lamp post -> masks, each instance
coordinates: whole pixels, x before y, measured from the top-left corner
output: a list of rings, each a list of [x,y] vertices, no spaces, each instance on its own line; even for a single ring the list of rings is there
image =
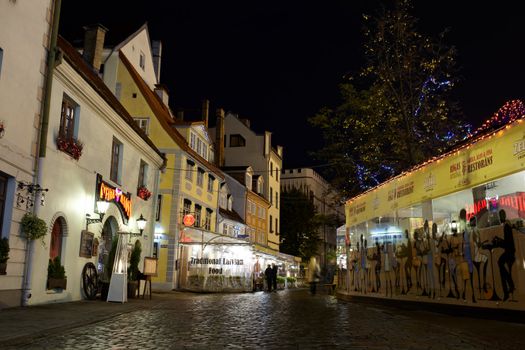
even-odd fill
[[[142,236],[144,230],[147,224],[147,220],[144,218],[142,214],[141,214],[139,218],[139,219],[136,220],[137,226],[139,230],[140,233],[139,236]]]
[[[106,212],[109,206],[109,202],[101,200],[98,200],[96,204],[98,215],[99,213],[99,219],[93,218],[92,219],[90,214],[86,214],[86,230],[88,229],[88,225],[95,223],[101,223]]]

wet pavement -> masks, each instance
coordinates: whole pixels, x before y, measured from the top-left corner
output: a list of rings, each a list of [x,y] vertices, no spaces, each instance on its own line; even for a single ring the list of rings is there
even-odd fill
[[[425,311],[408,311],[389,306],[372,305],[336,299],[333,295],[319,294],[313,296],[303,289],[270,293],[262,292],[242,294],[203,294],[177,293],[154,295],[153,301],[134,300],[125,304],[110,304],[97,301],[0,311],[0,349],[256,349],[502,349],[520,349],[525,342],[525,324],[475,318],[457,317]],[[28,327],[32,313],[38,316],[33,317],[35,332],[24,329],[27,334],[15,334],[16,326]],[[12,335],[4,333],[9,323],[13,330]],[[47,315],[49,322],[38,318]],[[7,320],[17,315],[17,319]]]

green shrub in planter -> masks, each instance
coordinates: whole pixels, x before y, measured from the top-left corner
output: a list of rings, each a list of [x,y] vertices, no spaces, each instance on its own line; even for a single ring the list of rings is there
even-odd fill
[[[53,289],[57,288],[60,289],[66,289],[67,279],[65,273],[65,269],[61,262],[60,257],[56,256],[53,260],[49,259],[48,266],[48,270],[47,289]]]
[[[44,245],[44,237],[47,233],[47,225],[45,221],[30,213],[26,213],[23,217],[21,221],[21,226],[22,232],[24,232],[28,240],[34,240],[41,239]]]

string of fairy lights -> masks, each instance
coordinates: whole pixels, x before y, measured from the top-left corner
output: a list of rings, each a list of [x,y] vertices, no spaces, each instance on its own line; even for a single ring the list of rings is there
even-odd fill
[[[488,119],[477,129],[466,137],[465,141],[469,141],[456,148],[439,156],[435,156],[415,166],[410,169],[395,176],[379,185],[369,189],[355,197],[348,200],[347,203],[351,203],[380,187],[384,186],[397,179],[410,175],[414,172],[423,169],[427,166],[435,162],[439,162],[443,159],[452,155],[457,155],[462,151],[471,147],[475,144],[485,140],[488,140],[494,137],[503,135],[504,131],[523,122],[525,118],[525,106],[521,100],[512,100],[506,102],[492,117]]]

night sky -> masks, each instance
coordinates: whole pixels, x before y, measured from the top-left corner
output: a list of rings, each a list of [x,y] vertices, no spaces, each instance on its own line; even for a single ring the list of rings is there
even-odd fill
[[[373,14],[380,1],[375,0],[363,1],[219,1],[113,0],[108,8],[109,0],[93,0],[82,2],[62,0],[61,34],[71,42],[83,37],[82,25],[99,22],[109,29],[108,38],[124,38],[148,21],[151,40],[162,40],[163,46],[161,80],[170,90],[170,105],[175,110],[182,108],[197,115],[203,98],[211,100],[210,116],[214,117],[216,108],[221,107],[251,121],[252,128],[257,132],[272,131],[274,144],[284,145],[284,168],[318,165],[322,162],[311,159],[309,153],[322,145],[320,133],[308,125],[307,118],[314,115],[322,106],[335,106],[339,101],[338,85],[344,74],[358,72],[362,62],[362,13]],[[444,0],[440,1],[415,1],[414,15],[420,19],[419,31],[433,35],[450,28],[447,44],[457,48],[462,83],[457,87],[457,95],[465,116],[474,126],[478,126],[509,99],[523,98],[524,65],[523,46],[525,36],[524,13],[512,1],[480,2],[470,7],[457,1]]]

